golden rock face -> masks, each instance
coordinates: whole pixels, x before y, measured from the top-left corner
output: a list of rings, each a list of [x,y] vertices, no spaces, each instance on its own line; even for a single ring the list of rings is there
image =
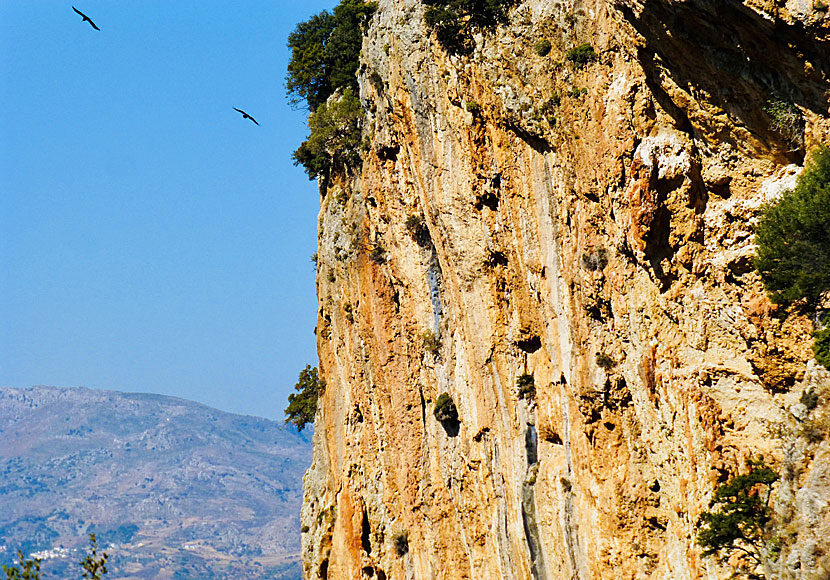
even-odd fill
[[[811,322],[805,315],[782,316],[767,299],[752,266],[754,222],[760,205],[793,184],[805,150],[825,140],[830,123],[816,103],[825,86],[824,22],[792,1],[770,13],[759,3],[670,2],[661,0],[568,3],[528,0],[515,9],[508,24],[478,38],[474,54],[450,57],[426,34],[418,1],[382,0],[364,41],[361,86],[369,146],[360,172],[334,174],[321,201],[318,260],[320,370],[327,383],[315,424],[314,464],[306,475],[303,542],[306,577],[336,579],[726,578],[733,568],[699,556],[696,523],[719,482],[741,470],[746,457],[764,453],[783,474],[776,490],[776,516],[787,536],[775,569],[782,578],[816,578],[830,553],[830,446],[799,435],[804,420],[820,421],[826,399],[800,423],[791,410],[807,387],[825,392],[828,374],[811,360]],[[786,92],[804,114],[804,147],[770,129],[762,107]],[[435,403],[446,391],[457,407],[459,422],[436,420]],[[581,67],[567,60],[567,49],[588,42],[599,58]],[[519,376],[532,374],[535,394],[520,391]],[[553,45],[543,58],[533,48],[541,37]]]

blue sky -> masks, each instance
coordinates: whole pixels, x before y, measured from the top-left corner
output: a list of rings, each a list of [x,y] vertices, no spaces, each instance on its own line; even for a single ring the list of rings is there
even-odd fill
[[[74,0],[74,5],[93,19],[102,31],[95,31],[71,10],[72,1],[0,0],[0,385],[20,387],[42,384],[163,393],[195,400],[229,411],[281,419],[287,396],[305,363],[316,365],[314,269],[309,257],[316,250],[316,223],[319,201],[315,186],[291,160],[291,153],[305,137],[305,112],[292,110],[285,97],[286,37],[298,22],[333,5],[334,1],[153,1]],[[232,107],[247,110],[261,125],[243,119]]]

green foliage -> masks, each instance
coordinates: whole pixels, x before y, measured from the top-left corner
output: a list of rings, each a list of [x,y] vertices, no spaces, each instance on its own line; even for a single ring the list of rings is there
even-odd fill
[[[84,570],[81,577],[92,580],[100,580],[107,573],[106,562],[109,557],[107,553],[98,554],[98,549],[97,540],[95,534],[90,534],[90,547],[86,557],[79,563]],[[17,558],[19,563],[10,567],[4,565],[3,570],[6,576],[6,580],[40,580],[40,568],[41,559],[26,559],[22,551],[18,549]]]
[[[755,266],[773,302],[786,305],[803,300],[807,306],[814,307],[830,287],[830,149],[823,145],[813,155],[811,161],[799,177],[795,189],[785,192],[779,200],[763,207],[756,232],[755,240],[757,247]]]
[[[103,552],[99,555],[97,541],[95,534],[90,534],[90,547],[87,556],[82,560],[81,565],[84,571],[81,577],[91,580],[99,580],[107,573],[106,562],[109,557],[107,553]]]
[[[292,103],[298,105],[304,101],[310,110],[314,111],[325,102],[336,90],[349,88],[357,92],[356,74],[358,67],[364,27],[377,8],[376,3],[359,0],[342,0],[332,13],[323,11],[300,23],[289,36],[288,43],[291,53],[286,80],[286,88]]]
[[[534,49],[538,56],[543,57],[547,56],[550,52],[552,48],[551,42],[547,39],[541,39],[535,44]]]
[[[386,259],[386,250],[380,241],[376,241],[372,246],[369,256],[372,261],[377,264],[381,264],[385,263]]]
[[[595,61],[598,57],[591,44],[587,43],[584,43],[567,51],[566,58],[573,63],[579,69],[590,63]]]
[[[466,110],[474,116],[479,116],[481,108],[477,102],[473,101],[467,101],[465,105]]]
[[[778,99],[768,100],[764,110],[770,116],[770,128],[782,135],[791,146],[796,147],[800,147],[803,142],[804,120],[801,111],[792,103],[788,101]]]
[[[596,362],[598,366],[606,371],[610,371],[617,363],[612,357],[605,353],[599,352],[596,355]]]
[[[308,121],[310,132],[309,137],[294,153],[295,164],[302,164],[310,178],[326,177],[332,168],[337,165],[352,167],[360,163],[361,128],[363,113],[359,99],[351,89],[345,89],[338,98],[320,104],[310,116]]]
[[[532,374],[523,373],[517,377],[517,385],[519,398],[523,399],[527,398],[531,399],[535,398],[536,393],[535,380]]]
[[[284,412],[286,416],[286,423],[290,423],[296,426],[299,432],[309,423],[313,423],[317,408],[317,404],[319,396],[325,387],[325,382],[319,379],[317,368],[308,365],[300,372],[298,381],[295,386],[296,393],[289,394],[288,405]]]
[[[819,395],[813,389],[808,389],[803,391],[800,397],[800,403],[804,405],[807,410],[810,411],[816,408],[818,404],[819,399]]]
[[[434,31],[439,42],[448,52],[462,54],[471,52],[474,45],[472,36],[475,31],[494,27],[506,20],[509,9],[515,4],[517,0],[424,0],[425,9],[425,24]]]
[[[440,395],[436,401],[433,413],[435,418],[440,422],[454,422],[458,421],[458,413],[457,408],[452,398],[448,393],[445,392]]]
[[[703,549],[703,557],[718,556],[723,560],[736,553],[741,553],[751,561],[753,568],[764,565],[769,555],[766,543],[771,535],[768,525],[771,519],[771,511],[768,505],[772,484],[779,480],[779,475],[764,463],[763,458],[748,461],[750,469],[747,474],[734,477],[717,489],[710,503],[712,510],[701,514],[698,522],[699,530],[697,542]],[[752,577],[762,578],[764,576],[748,570]]]
[[[429,352],[434,355],[436,355],[440,348],[440,339],[434,332],[430,330],[425,330],[421,336],[422,340],[425,351]]]
[[[815,357],[818,363],[830,370],[830,327],[814,332],[813,335],[815,341],[813,345],[813,349]],[[825,324],[829,323],[825,318]]]
[[[22,551],[18,550],[17,555],[18,565],[12,565],[11,567],[3,566],[3,570],[6,575],[6,580],[39,580],[40,576],[40,565],[41,559],[26,559]]]

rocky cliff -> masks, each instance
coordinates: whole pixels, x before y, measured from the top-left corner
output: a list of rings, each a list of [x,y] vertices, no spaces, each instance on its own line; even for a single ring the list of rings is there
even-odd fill
[[[782,475],[774,491],[779,554],[770,573],[779,578],[828,578],[830,568],[830,447],[827,437],[828,372],[811,360],[812,319],[771,305],[752,266],[753,228],[760,206],[793,184],[808,151],[827,140],[830,21],[825,4],[808,0],[525,0],[511,11],[508,23],[477,34],[471,54],[449,55],[424,26],[423,7],[417,0],[381,0],[363,42],[360,87],[366,147],[361,170],[333,173],[322,191],[319,225],[317,333],[321,372],[326,381],[315,422],[314,463],[304,479],[303,546],[306,578],[485,579],[727,578],[733,567],[700,556],[696,523],[718,484],[744,469],[745,459],[763,454]],[[432,409],[445,391],[458,409],[458,422],[436,420]],[[775,121],[775,102],[795,110],[788,127]],[[589,43],[597,58],[580,61],[567,51]],[[798,402],[808,388],[820,394],[815,410]],[[517,386],[520,375],[532,375],[535,391]],[[544,57],[535,45],[541,38],[553,45]]]

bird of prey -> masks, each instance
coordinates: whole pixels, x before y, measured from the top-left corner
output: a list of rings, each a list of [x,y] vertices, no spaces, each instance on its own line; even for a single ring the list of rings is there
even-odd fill
[[[244,111],[233,106],[234,110],[235,110],[242,114],[242,115],[244,119],[248,119],[250,120],[257,125],[259,125],[259,124],[254,118]]]
[[[99,27],[86,15],[73,6],[72,5],[72,9],[83,18],[83,21],[87,22],[96,30],[100,31]]]

